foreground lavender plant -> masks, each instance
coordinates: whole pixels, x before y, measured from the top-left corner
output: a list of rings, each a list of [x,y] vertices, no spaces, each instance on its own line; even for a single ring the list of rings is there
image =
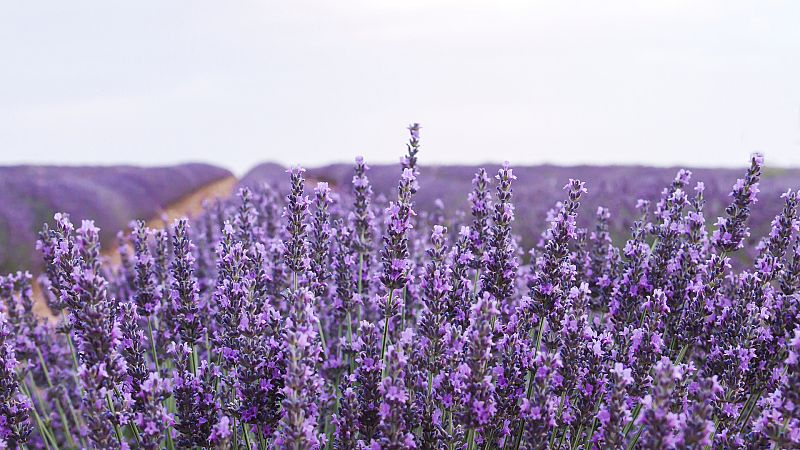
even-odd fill
[[[797,389],[800,348],[800,228],[797,192],[787,190],[768,234],[757,237],[759,227],[751,224],[762,174],[762,157],[755,155],[744,177],[733,186],[729,205],[714,226],[707,219],[707,184],[690,184],[691,172],[681,170],[656,199],[629,200],[640,211],[627,236],[611,226],[611,209],[593,209],[597,222],[584,230],[581,204],[591,199],[591,185],[569,179],[562,201],[553,207],[539,242],[527,249],[529,225],[518,218],[512,190],[518,173],[505,163],[498,171],[493,196],[487,171],[478,170],[467,198],[472,214],[452,214],[439,202],[431,212],[418,207],[421,139],[419,125],[413,124],[392,201],[374,197],[364,161],[357,158],[351,186],[317,183],[312,202],[306,196],[303,169],[289,170],[290,190],[284,198],[272,186],[241,190],[236,197],[211,205],[196,220],[182,219],[159,231],[134,223],[130,236],[121,235],[120,264],[102,259],[97,228],[87,221],[77,230],[64,214],[43,230],[38,245],[46,263],[40,287],[26,273],[0,278],[0,446],[38,448],[467,449],[797,448],[800,444]],[[33,288],[42,288],[55,316],[45,319],[34,316]]]

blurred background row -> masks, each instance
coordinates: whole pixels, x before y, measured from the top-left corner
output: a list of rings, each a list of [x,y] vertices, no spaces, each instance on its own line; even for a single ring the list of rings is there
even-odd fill
[[[205,164],[190,164],[152,168],[121,166],[90,167],[26,166],[0,167],[0,272],[39,269],[41,262],[33,244],[44,222],[52,222],[54,212],[68,212],[75,222],[92,218],[101,229],[101,237],[106,250],[114,250],[117,233],[126,231],[133,219],[149,220],[152,226],[159,226],[162,220],[187,215],[193,215],[236,192],[241,187],[257,188],[266,183],[284,195],[288,192],[288,175],[285,167],[272,162],[256,166],[239,179],[223,168]],[[541,165],[512,167],[518,179],[514,185],[514,200],[517,210],[515,233],[522,237],[523,249],[533,247],[545,225],[548,212],[563,196],[563,187],[571,177],[585,181],[589,191],[584,197],[579,213],[579,226],[592,228],[598,206],[610,208],[612,235],[624,235],[639,214],[635,199],[657,201],[662,190],[671,183],[679,169],[631,166],[560,166]],[[463,213],[469,214],[467,195],[471,188],[470,181],[479,166],[431,165],[421,164],[419,180],[422,187],[416,199],[419,211],[440,216],[445,224]],[[769,230],[770,222],[782,207],[781,194],[789,187],[800,186],[800,169],[771,168],[767,165],[760,187],[759,202],[753,210],[751,242],[756,242]],[[746,159],[740,169],[692,169],[691,187],[700,180],[705,188],[707,217],[716,217],[729,202],[728,194],[736,179],[742,177],[746,166]],[[341,163],[307,169],[309,195],[317,182],[328,182],[341,201],[350,201],[353,165]],[[400,169],[399,164],[372,165],[368,174],[378,200],[395,195]],[[491,175],[495,173],[499,165],[484,165]]]

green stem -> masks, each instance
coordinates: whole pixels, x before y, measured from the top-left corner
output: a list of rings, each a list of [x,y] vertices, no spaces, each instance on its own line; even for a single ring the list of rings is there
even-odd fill
[[[782,426],[780,431],[779,432],[779,436],[783,436],[785,433],[788,427],[789,422],[793,418],[789,415],[787,415]],[[781,444],[779,444],[777,448],[777,450],[781,450]]]
[[[167,427],[165,431],[166,446],[167,450],[175,450],[175,446],[172,437],[172,429],[171,427]]]
[[[198,355],[196,349],[194,345],[192,345],[189,364],[190,362],[190,368],[192,373],[195,377],[197,376],[198,362]]]
[[[212,360],[212,348],[208,331],[208,329],[206,329],[205,334],[205,346],[207,354],[207,363],[210,367]]]
[[[267,440],[264,434],[259,425],[256,425],[257,435],[259,442],[259,450],[263,449],[264,450],[268,449],[267,442]]]
[[[637,419],[642,407],[641,403],[640,403],[638,404],[637,404],[632,413],[632,417],[630,421],[623,429],[623,435],[626,436],[630,431],[636,419]]]
[[[148,325],[149,339],[151,343],[152,353],[153,358],[156,370],[160,375],[160,366],[157,349],[156,343],[154,337],[153,329],[151,319],[152,318],[148,317],[147,322]]]
[[[453,414],[451,410],[449,410],[448,413],[449,418],[448,427],[448,434],[450,438],[450,443],[449,441],[448,448],[449,450],[453,450],[454,449],[455,441],[453,434],[454,430],[453,421]]]
[[[589,448],[589,442],[590,444],[597,422],[597,418],[593,419],[592,424],[586,437],[584,445],[585,448]]]
[[[536,344],[534,350],[534,357],[538,354],[540,347],[546,318],[542,317],[539,322],[538,327]],[[534,375],[532,371],[528,369],[526,384],[527,382],[526,393],[526,397],[529,401],[532,395],[533,385],[533,379]],[[521,421],[514,444],[514,449],[519,450],[524,432],[524,421]]]
[[[747,425],[752,413],[756,406],[759,399],[762,394],[762,390],[757,390],[748,400],[749,403],[752,398],[752,401],[745,417],[741,424],[740,433],[742,433]],[[747,407],[747,403],[745,406]],[[738,419],[737,422],[738,424]]]
[[[242,423],[242,429],[244,432],[244,442],[246,447],[247,445],[247,448],[252,448],[250,442],[250,431],[247,427],[247,426],[248,425],[243,422]]]
[[[484,450],[489,450],[491,444],[493,443],[494,439],[494,431],[493,431],[491,432],[490,432],[487,439],[485,439],[485,441]]]
[[[626,449],[631,450],[635,448],[638,441],[643,431],[644,427],[639,427],[639,428],[634,438],[630,443]]]
[[[52,422],[49,417],[51,417],[47,409],[47,404],[43,401],[35,384],[31,378],[31,385],[29,388],[29,393],[32,392],[35,397],[37,402],[41,405],[42,411],[45,416],[43,419],[43,421],[46,426],[45,430],[48,432],[51,439],[51,445],[57,450],[60,448],[55,437],[55,434],[52,428]]]
[[[357,286],[358,294],[360,295],[362,291],[362,284],[363,270],[364,254],[360,252],[359,253],[359,264],[358,277]]]
[[[238,444],[239,436],[238,438],[239,433],[238,429],[236,416],[232,417],[233,424],[233,428],[234,432],[232,434],[232,445],[233,449],[239,449],[239,442]],[[244,423],[242,423],[242,432],[246,441],[247,441],[247,431],[245,428]],[[250,449],[249,443],[246,444],[247,448]]]
[[[158,355],[157,346],[153,329],[152,318],[148,316],[147,321],[149,338],[151,345],[152,356],[157,374],[161,375],[160,363]],[[168,450],[174,450],[174,443],[172,439],[172,426],[167,426],[165,433],[166,446]],[[164,405],[169,411],[169,403],[168,399],[164,399]]]
[[[28,390],[27,382],[24,382],[19,385],[22,391],[27,397],[31,399],[31,410],[33,413],[38,428],[43,441],[47,449],[51,449],[51,441],[57,449],[57,444],[52,434],[48,429],[38,412],[36,405],[29,389]]]
[[[542,342],[544,326],[546,321],[546,317],[545,319],[544,317],[540,319],[537,334],[537,338],[534,355],[535,356],[537,355],[540,349],[541,343]]]
[[[573,443],[570,448],[572,449],[570,450],[576,450],[581,440],[581,436],[583,431],[583,425],[581,425],[578,429],[578,430],[575,436]]]
[[[351,313],[348,309],[346,316],[347,326],[347,335],[348,349],[352,348],[352,320]],[[355,372],[355,361],[351,352],[349,359],[349,364],[351,373]]]
[[[115,420],[112,420],[112,425],[113,425],[117,440],[121,447],[123,441],[121,431],[118,425]],[[106,396],[106,400],[112,415],[116,415],[115,409],[110,396],[110,392],[107,391]]]
[[[566,392],[562,394],[559,405],[556,417],[557,417],[560,422],[561,420],[561,416],[563,408]],[[556,428],[551,435],[548,448],[552,448],[553,446],[554,441],[557,435],[560,428]]]
[[[402,294],[403,302],[401,306],[401,315],[402,319],[401,324],[401,330],[404,330],[406,326],[406,315],[407,293],[407,287],[403,287]]]
[[[335,427],[327,416],[325,420],[326,445],[326,449],[333,449],[333,441],[332,437]],[[338,374],[335,378],[334,389],[334,396],[335,400],[333,412],[335,414],[338,412],[339,404],[339,376]]]
[[[68,420],[59,398],[55,396],[55,404],[59,414],[64,432],[70,446],[75,448],[75,440],[70,432]],[[49,389],[53,389],[54,387],[50,376],[48,367],[38,346],[39,345],[34,345],[37,355],[48,385]],[[75,415],[75,411],[71,411],[74,419]],[[76,420],[76,426],[78,423]]]
[[[568,426],[564,427],[559,443],[557,447],[559,449],[561,449],[566,436],[569,428]]]
[[[320,339],[320,341],[322,348],[323,356],[328,350],[328,346],[327,348],[326,341],[324,331],[322,327],[321,320],[317,320],[317,326]]]
[[[141,442],[140,433],[137,425],[136,425],[132,422],[130,422],[128,426],[131,431],[138,446],[141,446]],[[115,394],[118,398],[122,398],[122,397],[119,391],[115,385],[114,390]]]
[[[466,439],[467,441],[467,450],[472,450],[474,449],[474,445],[475,429],[470,428],[468,431]]]
[[[68,393],[65,393],[65,399],[71,414],[74,423],[79,427],[81,427],[83,422],[78,414],[77,416],[76,410]],[[82,448],[86,448],[87,446],[85,441],[83,437],[79,433],[78,438]]]
[[[385,317],[384,329],[383,334],[382,344],[381,359],[385,362],[385,356],[388,342],[389,324],[390,315],[387,313]],[[391,311],[392,307],[393,289],[390,289],[388,294],[386,310]]]
[[[77,354],[74,343],[72,339],[71,331],[67,331],[66,334],[67,336],[68,346],[70,350],[70,353],[74,368],[74,371],[72,372],[76,385],[81,393],[83,395],[83,390],[82,385],[77,375],[80,366],[77,359]],[[64,311],[62,309],[62,318],[66,323],[67,319]]]
[[[362,291],[362,282],[363,272],[364,254],[359,251],[359,266],[358,275],[357,288],[357,292],[359,296],[359,299],[361,299]],[[363,315],[361,307],[358,315],[360,320]],[[361,239],[363,240],[363,235]],[[363,306],[363,301],[362,304]]]
[[[676,364],[681,364],[686,354],[690,344],[686,343],[681,349],[678,355],[676,360]]]
[[[718,415],[713,419],[714,423],[714,429],[711,435],[711,445],[706,446],[705,448],[710,449],[714,442],[719,426],[720,419]],[[731,395],[733,391],[732,390],[728,390],[725,395],[723,399],[723,405],[728,403]]]

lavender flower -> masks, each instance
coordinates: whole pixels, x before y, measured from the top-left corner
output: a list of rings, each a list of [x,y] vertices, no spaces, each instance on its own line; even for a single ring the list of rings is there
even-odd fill
[[[373,249],[373,227],[374,215],[371,204],[373,194],[371,185],[366,174],[369,168],[364,162],[363,157],[357,157],[352,182],[354,194],[354,202],[353,209],[350,214],[350,219],[354,232],[354,247],[357,251],[359,259],[358,275],[357,280],[359,293],[369,290],[370,254]]]
[[[449,270],[445,264],[446,251],[445,240],[446,228],[436,224],[431,237],[431,247],[428,251],[430,261],[426,269],[426,275],[423,281],[423,299],[425,308],[422,314],[422,318],[419,323],[419,328],[422,340],[421,345],[423,350],[426,369],[435,377],[439,371],[439,361],[444,350],[443,345],[445,318],[446,298],[451,288]]]
[[[417,123],[413,123],[406,128],[409,130],[410,137],[408,143],[406,144],[407,150],[407,154],[401,161],[403,168],[411,170],[415,177],[418,175],[417,162],[417,156],[420,146],[420,137],[419,133],[421,126]],[[410,189],[412,195],[416,193],[419,188],[416,178],[411,183]]]
[[[490,368],[495,345],[491,324],[499,315],[496,302],[488,293],[484,293],[471,308],[469,327],[466,331],[466,340],[467,346],[463,361],[451,376],[451,382],[454,386],[458,399],[463,405],[458,420],[466,429],[479,430],[488,425],[496,412],[495,388]]]
[[[713,403],[720,398],[721,388],[715,377],[701,378],[690,385],[691,402],[686,406],[685,419],[682,436],[676,447],[684,449],[698,448],[711,445],[714,428],[714,424],[711,419],[713,408]]]
[[[355,381],[355,374],[344,378],[341,388],[342,392],[341,404],[339,410],[340,412],[334,416],[333,423],[336,428],[335,439],[333,445],[334,449],[340,450],[357,448],[358,440],[357,441],[359,420],[358,401],[356,391],[354,387]]]
[[[622,363],[616,362],[613,367],[607,368],[607,385],[603,400],[597,414],[598,429],[596,434],[592,437],[592,441],[604,447],[613,448],[622,448],[625,444],[626,424],[631,422],[631,412],[627,403],[627,387],[634,383],[630,369],[625,367]]]
[[[175,428],[180,434],[176,444],[180,447],[202,446],[207,447],[213,442],[212,434],[216,435],[215,427],[220,417],[222,405],[213,387],[219,383],[220,375],[217,367],[209,364],[203,359],[191,370],[183,369],[175,375],[172,381],[174,385],[174,395],[178,419]],[[177,350],[181,367],[189,367],[188,359],[192,358],[192,352],[186,345],[181,345]]]
[[[148,238],[151,233],[145,226],[144,221],[136,221],[133,230],[134,257],[135,275],[134,283],[135,292],[134,296],[138,311],[138,315],[146,317],[156,313],[160,306],[156,292],[156,281],[154,278],[155,264],[155,260],[152,256],[148,242]]]
[[[317,422],[319,413],[317,400],[321,394],[322,380],[315,370],[320,358],[321,350],[316,330],[316,317],[312,307],[313,296],[308,290],[300,289],[292,294],[292,312],[286,323],[283,336],[286,350],[286,369],[283,392],[284,396],[282,403],[283,408],[282,417],[277,430],[275,444],[278,449],[319,449],[322,443],[317,427]]]
[[[330,189],[327,183],[322,182],[317,184],[315,191],[315,211],[312,229],[310,235],[311,246],[310,250],[312,255],[311,260],[310,269],[314,276],[313,293],[319,299],[324,299],[327,295],[327,282],[330,276],[329,268],[330,264],[330,242],[331,236],[330,215],[328,208],[330,201]]]
[[[195,259],[193,255],[194,246],[188,237],[189,227],[187,220],[179,218],[174,225],[173,248],[174,256],[171,266],[173,284],[171,292],[171,300],[177,313],[177,317],[179,329],[178,333],[182,340],[191,348],[203,337],[204,328],[199,315],[200,309],[200,302],[194,272]]]
[[[472,263],[474,269],[478,270],[482,267],[484,250],[488,246],[489,236],[489,217],[492,210],[491,199],[491,195],[489,191],[490,178],[484,169],[480,169],[473,179],[473,190],[469,195],[469,200],[471,205],[473,220],[470,238],[470,249],[474,258]]]
[[[733,200],[726,209],[727,217],[720,217],[717,222],[717,230],[713,232],[712,242],[715,247],[724,252],[732,252],[742,247],[744,239],[749,236],[749,229],[745,226],[750,214],[750,206],[757,201],[758,188],[763,162],[763,155],[755,154],[751,159],[751,165],[744,179],[738,179],[731,193]]]
[[[334,301],[339,321],[344,320],[348,335],[348,344],[352,344],[353,339],[352,332],[353,319],[356,305],[355,300],[356,289],[353,277],[357,261],[356,255],[351,252],[353,241],[352,231],[339,219],[334,225],[335,250],[332,265],[336,288]]]
[[[765,447],[772,446],[779,448],[791,448],[800,444],[800,413],[796,405],[800,399],[796,387],[800,379],[800,330],[796,329],[791,339],[787,344],[787,356],[784,362],[783,374],[780,386],[774,389],[761,403],[761,414],[756,420],[753,428],[757,436],[753,444]]]
[[[20,392],[16,369],[17,363],[14,344],[6,316],[0,311],[0,447],[7,447],[11,448],[22,447],[26,442],[31,430],[30,420],[28,414],[31,407],[29,399]]]
[[[415,214],[412,208],[412,187],[415,182],[415,177],[411,169],[405,168],[400,181],[397,203],[392,202],[386,210],[386,234],[384,238],[384,247],[382,252],[383,272],[381,281],[386,289],[390,291],[404,288],[408,280],[409,264],[408,257],[409,253],[407,232],[412,227],[411,218]]]
[[[388,343],[389,330],[391,318],[395,316],[400,308],[403,298],[394,298],[394,291],[405,288],[410,275],[411,264],[409,260],[408,231],[412,228],[411,219],[415,213],[412,208],[412,199],[415,181],[415,177],[412,169],[405,167],[400,181],[397,203],[392,202],[386,210],[384,245],[381,255],[383,265],[382,284],[388,292],[386,298],[381,300],[381,304],[385,321],[384,326],[382,352],[382,359],[385,354]]]
[[[516,178],[506,162],[498,172],[497,201],[494,206],[493,225],[491,230],[490,245],[486,252],[486,269],[481,276],[482,289],[489,293],[502,305],[511,299],[518,265],[514,252],[511,233],[511,226],[514,220],[514,206],[512,202],[512,191],[511,184]]]
[[[473,285],[468,272],[475,258],[473,253],[470,250],[470,237],[471,235],[469,227],[463,226],[460,231],[458,240],[452,249],[450,257],[451,265],[450,295],[447,304],[447,316],[454,325],[465,328],[469,318],[469,311],[472,301],[472,297]]]
[[[682,377],[682,372],[680,368],[673,365],[669,358],[663,358],[655,365],[653,377],[655,380],[652,393],[645,396],[642,402],[643,412],[639,417],[638,423],[642,430],[638,443],[641,448],[654,449],[674,448],[678,440],[678,434],[680,425],[678,414],[674,412],[671,398],[676,384]]]
[[[354,349],[357,353],[356,360],[356,386],[355,390],[358,402],[358,409],[359,413],[358,424],[361,445],[368,445],[376,435],[380,419],[379,410],[381,399],[379,388],[381,381],[381,374],[384,366],[380,353],[379,343],[380,333],[374,325],[364,320],[359,327],[357,340],[354,344]]]
[[[378,443],[382,449],[388,449],[397,450],[413,448],[417,447],[414,435],[408,425],[404,412],[411,400],[405,381],[408,359],[406,346],[411,342],[401,340],[398,344],[389,346],[387,353],[387,361],[386,374],[381,382],[379,391],[382,396],[379,412],[380,416],[379,434]]]
[[[163,403],[172,393],[172,387],[167,381],[162,379],[157,373],[151,372],[141,384],[136,394],[135,400],[138,406],[133,415],[132,422],[140,431],[140,444],[142,448],[155,450],[161,448],[160,444],[163,436],[174,423],[174,419]]]
[[[291,174],[292,191],[287,198],[287,205],[284,209],[284,216],[287,220],[286,231],[289,238],[285,245],[284,259],[286,266],[293,272],[295,290],[297,286],[297,277],[305,277],[309,265],[309,261],[306,236],[307,231],[308,200],[304,194],[304,169],[296,167],[286,172]]]
[[[564,305],[565,294],[570,291],[577,270],[569,262],[569,241],[576,238],[576,215],[581,195],[586,192],[583,181],[577,180],[571,180],[564,188],[568,190],[568,198],[558,211],[547,233],[548,238],[533,276],[531,296],[536,302],[537,306],[534,312],[540,322],[548,318],[551,327],[557,331],[561,324],[562,314],[565,310]]]

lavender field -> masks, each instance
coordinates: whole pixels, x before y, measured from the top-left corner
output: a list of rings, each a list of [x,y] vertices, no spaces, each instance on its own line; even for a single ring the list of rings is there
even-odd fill
[[[42,266],[40,255],[36,254],[32,245],[42,224],[51,220],[55,212],[67,212],[78,218],[92,218],[104,231],[100,237],[104,244],[111,244],[117,230],[122,230],[134,219],[149,219],[158,215],[162,208],[210,182],[232,175],[227,170],[204,164],[187,164],[180,166],[146,169],[126,166],[101,167],[13,166],[0,168],[0,272],[23,270],[37,270]]]
[[[589,189],[581,201],[581,213],[576,219],[579,226],[590,230],[595,222],[598,208],[607,208],[611,214],[609,221],[610,233],[616,245],[623,245],[633,224],[640,216],[637,204],[639,199],[656,202],[671,183],[680,169],[631,166],[574,166],[568,167],[543,165],[514,167],[514,172],[520,181],[513,186],[516,209],[515,234],[520,237],[523,248],[528,249],[536,245],[549,223],[548,214],[563,198],[563,186],[566,179],[575,178],[584,181]],[[497,163],[481,166],[427,166],[419,175],[419,183],[426,187],[415,196],[416,209],[423,214],[435,214],[442,223],[450,225],[463,221],[463,213],[470,213],[470,204],[465,193],[471,189],[471,181],[476,171],[482,167],[493,175],[501,167]],[[770,223],[783,207],[781,196],[789,187],[800,186],[800,169],[765,169],[760,180],[759,206],[753,209],[750,224],[753,232],[747,238],[747,256],[751,258],[756,254],[748,251],[755,247],[760,239],[770,231]],[[725,169],[691,168],[692,180],[702,182],[704,187],[705,213],[714,218],[723,214],[730,201],[730,188],[741,175],[741,170]],[[328,182],[334,191],[349,193],[353,167],[343,164],[307,169],[306,175],[312,179]],[[397,170],[394,165],[373,165],[370,169],[370,183],[377,197],[387,199],[396,194]],[[255,188],[266,182],[278,189],[288,189],[288,181],[281,179],[280,174],[284,169],[274,164],[263,164],[248,172],[239,184]],[[744,258],[744,254],[734,256]]]
[[[137,221],[120,249],[119,265],[102,257],[100,228],[124,228],[120,214],[102,204],[78,210],[86,198],[48,183],[45,198],[70,193],[67,214],[28,204],[26,215],[7,227],[15,245],[35,246],[44,265],[42,278],[21,271],[0,278],[0,447],[48,449],[86,448],[365,449],[669,449],[800,448],[800,230],[797,189],[800,170],[772,169],[756,154],[738,170],[689,170],[618,167],[427,167],[418,124],[412,124],[401,164],[369,167],[366,161],[307,170],[262,164],[243,178],[237,196],[207,205],[203,213],[155,230]],[[131,194],[119,209],[143,217],[190,185],[214,179],[215,169],[187,166],[179,187],[174,174],[153,177],[149,196]],[[33,284],[38,284],[54,317],[42,318],[33,314]],[[22,196],[2,188],[4,210],[13,210]],[[119,175],[109,175],[110,184],[123,194],[139,184],[121,185]],[[32,221],[46,222],[37,237],[25,233]]]

